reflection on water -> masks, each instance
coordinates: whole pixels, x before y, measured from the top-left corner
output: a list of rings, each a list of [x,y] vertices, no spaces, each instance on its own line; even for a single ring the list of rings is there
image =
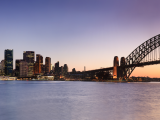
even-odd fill
[[[95,82],[81,82],[65,81],[61,82],[55,81],[0,81],[0,120],[152,120],[160,120],[160,93],[159,95],[160,87],[160,83],[117,83]]]

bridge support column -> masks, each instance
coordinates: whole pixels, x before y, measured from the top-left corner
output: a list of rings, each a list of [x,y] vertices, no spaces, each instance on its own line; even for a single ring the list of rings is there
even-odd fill
[[[120,66],[120,76],[123,81],[126,77],[125,66],[124,68],[125,64],[125,58],[123,57],[121,57]]]
[[[119,81],[119,61],[118,56],[116,56],[114,57],[113,68],[113,79],[118,79]]]

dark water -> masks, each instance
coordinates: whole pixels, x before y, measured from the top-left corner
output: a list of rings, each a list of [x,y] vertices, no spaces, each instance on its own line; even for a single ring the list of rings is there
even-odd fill
[[[89,82],[80,82],[66,81],[62,82],[50,81],[0,81],[0,120],[160,120],[160,83],[123,83]]]

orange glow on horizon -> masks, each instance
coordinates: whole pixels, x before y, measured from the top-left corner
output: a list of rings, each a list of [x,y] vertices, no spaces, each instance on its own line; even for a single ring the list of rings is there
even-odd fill
[[[136,67],[132,74],[131,73],[130,77],[132,76],[139,77],[137,76],[142,77],[147,77],[147,76],[151,78],[160,78],[160,65],[159,64],[157,65],[150,65],[142,67]]]

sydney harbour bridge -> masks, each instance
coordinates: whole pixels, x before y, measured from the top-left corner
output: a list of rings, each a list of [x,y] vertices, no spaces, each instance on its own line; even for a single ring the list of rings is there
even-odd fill
[[[125,58],[126,57],[121,57],[120,61],[120,65],[119,66],[119,61],[118,56],[115,56],[114,59],[113,63],[113,67],[105,68],[101,69],[97,69],[93,70],[85,71],[85,73],[90,74],[94,74],[98,72],[109,72],[113,75],[113,79],[128,79],[136,67],[140,67],[148,65],[160,64],[160,34],[151,38],[140,45],[135,49]]]

